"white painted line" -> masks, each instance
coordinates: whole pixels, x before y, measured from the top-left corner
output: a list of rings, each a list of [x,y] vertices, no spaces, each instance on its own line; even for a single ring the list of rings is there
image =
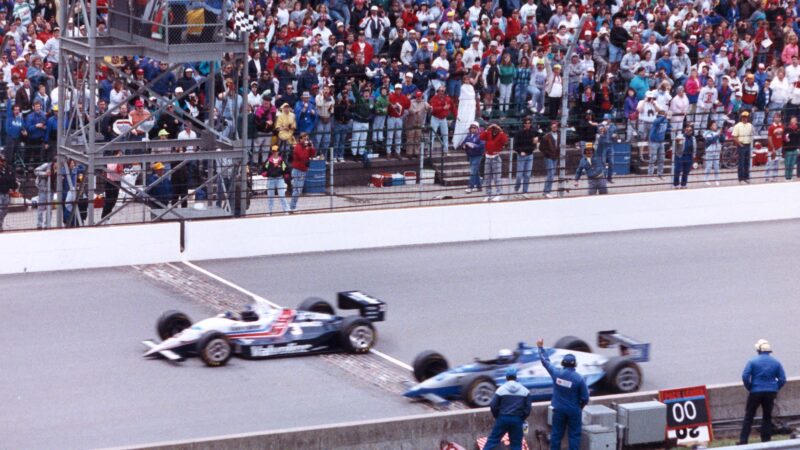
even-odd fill
[[[281,306],[262,297],[233,283],[194,264],[188,261],[183,261],[182,263],[187,266],[213,279],[242,293],[251,297],[256,300],[265,302],[275,308],[282,308]],[[406,370],[413,371],[413,368],[409,365],[395,358],[373,349],[370,352],[381,358]]]
[[[165,263],[168,267],[172,267],[171,268],[180,272],[184,271],[183,270],[176,266],[171,263]]]
[[[198,266],[188,261],[184,261],[181,263],[205,275],[250,297],[257,301],[264,302],[275,308],[281,308],[281,306],[264,298],[229,281]]]
[[[413,372],[413,367],[395,358],[383,353],[378,351],[373,348],[370,352],[377,356],[382,358],[389,362],[394,364],[402,368]]]

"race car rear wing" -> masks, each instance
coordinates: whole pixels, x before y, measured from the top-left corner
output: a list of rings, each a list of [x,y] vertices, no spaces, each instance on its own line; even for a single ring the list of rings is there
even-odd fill
[[[359,315],[364,318],[373,322],[384,321],[387,309],[387,305],[383,302],[371,296],[359,291],[346,291],[337,293],[338,308],[345,310],[359,310]]]
[[[618,333],[616,330],[598,331],[597,345],[601,348],[611,348],[618,346],[620,350],[620,354],[637,363],[645,362],[649,361],[649,356],[650,344],[638,341],[628,336]]]

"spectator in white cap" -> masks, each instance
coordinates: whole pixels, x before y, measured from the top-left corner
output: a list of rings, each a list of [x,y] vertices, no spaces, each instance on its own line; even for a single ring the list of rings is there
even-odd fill
[[[254,109],[262,104],[262,97],[258,90],[258,82],[253,80],[250,84],[250,90],[247,96],[247,103]]]
[[[410,67],[412,63],[415,54],[421,43],[417,41],[418,37],[418,33],[413,29],[408,32],[405,40],[401,48],[400,56],[400,60],[403,66]]]
[[[483,157],[485,150],[485,142],[480,137],[480,127],[478,122],[473,121],[468,124],[467,129],[467,133],[463,135],[462,140],[456,148],[465,151],[467,157],[470,165],[470,173],[468,187],[465,192],[469,194],[473,192],[482,190],[482,181],[480,177],[480,163]]]
[[[390,25],[389,19],[381,12],[377,6],[373,5],[370,9],[369,13],[359,24],[359,28],[364,31],[366,39],[372,47],[376,54],[380,54],[385,43],[384,32]]]
[[[463,53],[462,61],[465,67],[471,67],[475,64],[481,62],[483,51],[481,47],[481,42],[479,37],[476,36],[471,39],[471,43],[470,47],[466,49]]]
[[[758,407],[762,408],[761,442],[771,441],[772,427],[771,418],[775,400],[778,392],[786,383],[786,376],[781,363],[771,355],[772,351],[770,343],[764,339],[759,339],[755,344],[757,355],[748,361],[742,373],[742,379],[744,386],[748,391],[748,396],[745,409],[745,415],[738,444],[743,446],[748,442],[753,420]]]

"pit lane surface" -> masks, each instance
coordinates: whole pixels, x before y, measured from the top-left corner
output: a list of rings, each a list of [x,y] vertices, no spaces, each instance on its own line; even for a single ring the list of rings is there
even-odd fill
[[[794,320],[798,313],[796,271],[800,220],[768,223],[459,244],[203,262],[198,265],[279,304],[291,307],[312,294],[332,299],[336,290],[361,289],[389,303],[388,321],[378,325],[379,350],[409,363],[421,349],[440,349],[454,364],[493,354],[499,348],[543,336],[549,342],[569,333],[593,340],[595,331],[614,328],[652,342],[652,362],[645,364],[645,389],[736,381],[756,339],[769,338],[790,375],[800,373],[800,352]],[[181,309],[198,319],[211,311],[148,283],[129,268],[112,269],[0,277],[4,295],[0,302],[7,325],[0,330],[5,349],[0,394],[4,407],[0,413],[0,448],[81,448],[131,444],[420,413],[419,408],[352,377],[315,357],[264,361],[233,360],[225,369],[206,369],[196,358],[176,367],[162,361],[142,361],[140,339],[154,336],[154,320],[164,309]]]

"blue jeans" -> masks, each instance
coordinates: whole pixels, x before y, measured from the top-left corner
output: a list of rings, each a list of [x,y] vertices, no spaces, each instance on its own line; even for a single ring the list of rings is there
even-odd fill
[[[752,146],[749,144],[737,146],[738,162],[737,172],[738,174],[738,180],[741,181],[749,180],[750,178],[751,147]]]
[[[286,183],[282,177],[275,177],[273,178],[268,178],[267,190],[268,194],[268,211],[271,215],[273,208],[273,198],[275,195],[275,191],[277,188],[277,194],[280,200],[284,212],[289,212],[289,205],[285,197],[286,189]]]
[[[614,152],[612,143],[608,143],[600,142],[599,144],[600,148],[600,152],[602,157],[602,161],[607,165],[607,172],[606,176],[608,181],[612,181],[613,169],[614,164],[613,159]]]
[[[624,51],[620,48],[612,44],[609,44],[609,63],[616,63],[621,61]]]
[[[524,156],[520,155],[517,161],[516,170],[517,170],[514,190],[517,192],[522,184],[522,192],[527,193],[529,189],[529,185],[531,176],[534,158],[533,154]]]
[[[291,173],[292,179],[292,196],[290,204],[290,210],[293,211],[296,209],[298,198],[301,194],[303,190],[306,178],[307,172],[296,169],[293,168]]]
[[[469,184],[469,188],[474,189],[481,189],[482,185],[480,175],[480,163],[482,159],[482,156],[469,156],[470,171]]]
[[[554,180],[557,162],[557,160],[553,159],[545,158],[545,163],[546,175],[543,193],[546,194],[550,193],[552,190],[552,185]]]
[[[359,156],[364,154],[365,152],[369,130],[369,122],[365,122],[353,121],[353,134],[350,148],[352,156]]]
[[[436,134],[440,134],[442,145],[443,151],[446,155],[449,145],[449,137],[448,124],[447,119],[440,119],[433,116],[431,118],[431,148],[432,150],[435,140]]]
[[[565,428],[569,428],[568,434],[569,450],[579,450],[581,437],[581,426],[582,414],[580,409],[573,411],[568,411],[554,410],[552,420],[551,446],[551,450],[560,450],[561,446],[561,442],[565,433]]]
[[[523,430],[523,420],[520,416],[502,415],[497,418],[483,450],[491,450],[500,444],[502,438],[507,432],[509,436],[511,450],[521,450],[522,446]]]
[[[318,152],[328,158],[328,151],[331,144],[332,119],[327,123],[318,122],[314,135],[314,143]]]
[[[659,177],[663,176],[664,159],[665,155],[664,142],[650,142],[649,152],[648,171],[648,176],[652,176],[654,173],[654,167],[657,162],[657,173]]]
[[[343,158],[346,141],[347,134],[351,131],[351,123],[343,124],[335,121],[333,128],[333,136],[334,158]]]
[[[392,151],[399,155],[401,150],[402,142],[403,119],[398,117],[388,117],[387,122],[387,142],[386,147],[387,157]]]
[[[689,173],[692,167],[693,162],[691,156],[683,156],[679,158],[676,158],[674,162],[673,177],[673,186],[678,186],[680,182],[680,186],[685,187],[687,184]]]
[[[373,132],[373,136],[372,138],[373,142],[383,142],[385,139],[386,115],[376,115],[373,120],[372,124]]]
[[[462,81],[455,79],[448,79],[447,84],[447,88],[446,86],[448,96],[457,98],[460,96],[460,92]]]
[[[501,182],[502,170],[502,158],[498,155],[491,158],[487,156],[485,160],[484,173],[484,180],[486,187],[486,195],[491,197],[493,191],[492,187],[494,186],[495,195],[500,195],[502,192]]]
[[[515,84],[514,89],[514,100],[513,104],[516,111],[520,113],[525,110],[525,108],[527,101],[527,93],[528,95],[527,85]]]
[[[529,85],[528,90],[532,97],[533,107],[536,112],[541,111],[544,107],[544,96],[545,92],[543,88],[539,88],[535,86]]]

